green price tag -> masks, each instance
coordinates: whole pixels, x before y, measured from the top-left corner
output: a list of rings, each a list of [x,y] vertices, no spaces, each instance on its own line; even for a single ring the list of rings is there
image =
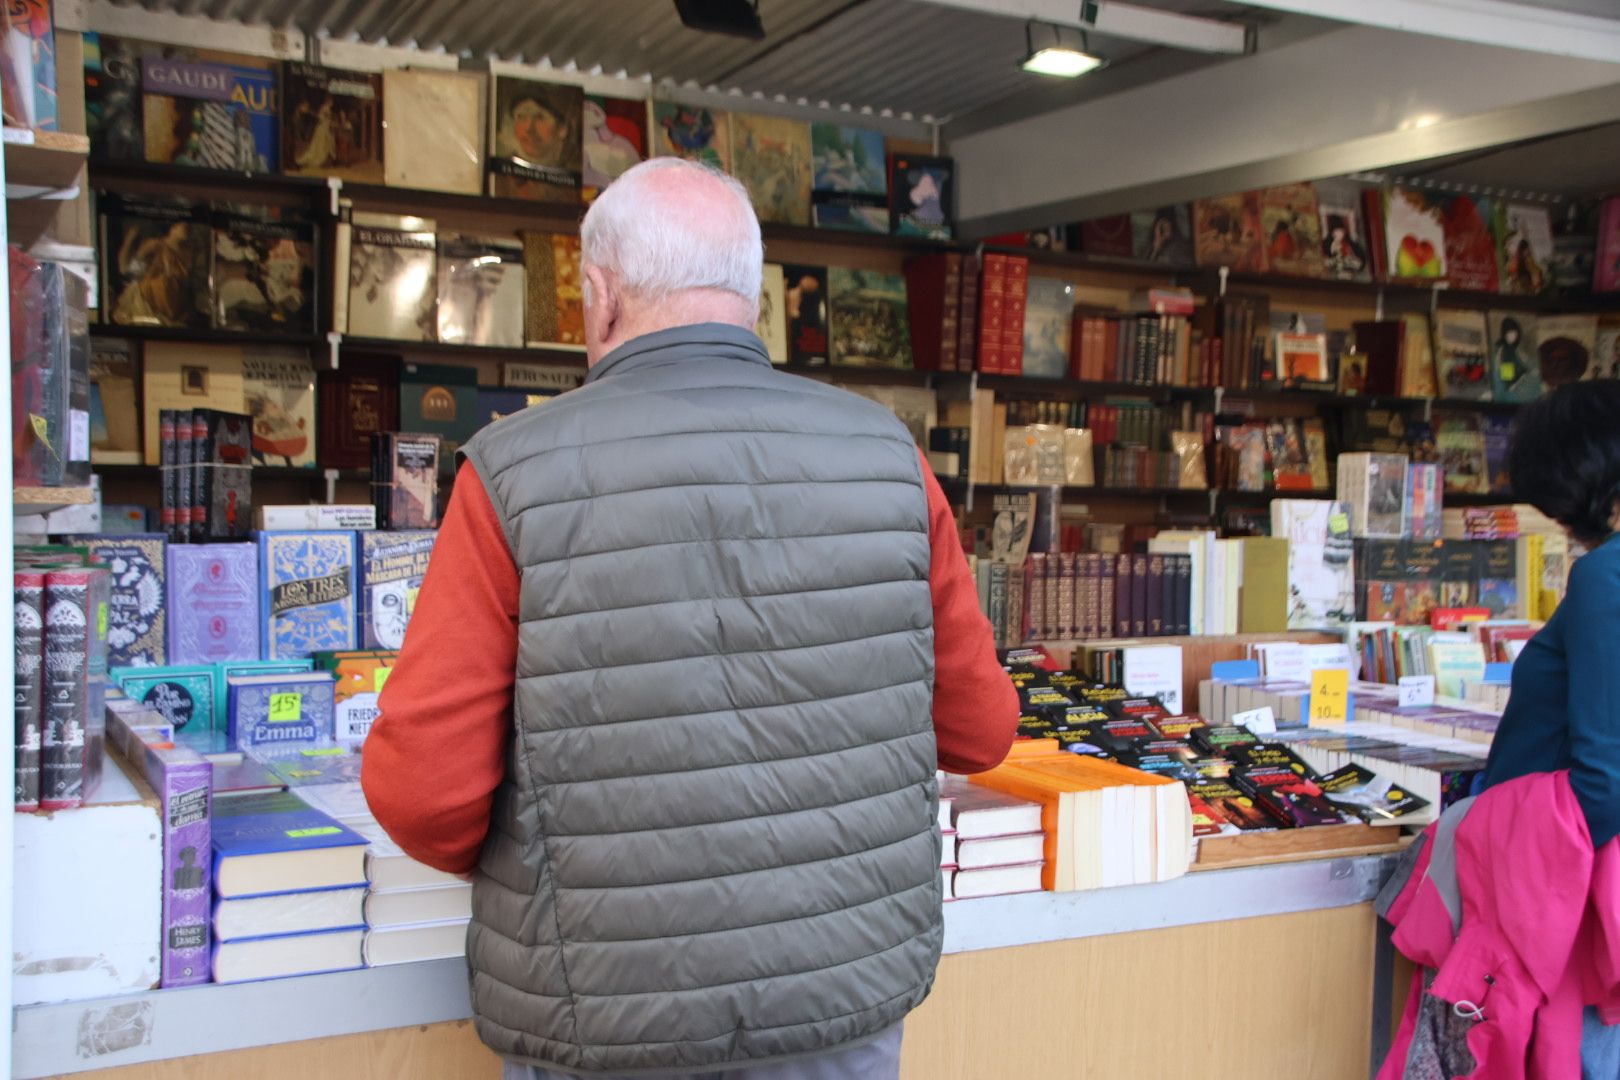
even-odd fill
[[[270,700],[268,722],[277,723],[298,722],[301,718],[301,708],[302,694],[295,692],[272,693]]]
[[[380,694],[392,671],[392,667],[380,667],[374,670],[374,691]]]
[[[1349,517],[1344,513],[1338,512],[1332,514],[1329,519],[1329,533],[1336,536],[1348,533],[1350,528]]]
[[[107,603],[99,603],[97,611],[97,635],[98,639],[106,639],[108,630],[109,611]]]
[[[286,830],[285,835],[290,838],[297,839],[311,837],[338,834],[342,830],[336,826],[321,826],[301,829]]]
[[[314,757],[337,756],[345,754],[346,750],[342,747],[325,747],[327,748],[306,749],[301,751],[302,755],[308,757]]]

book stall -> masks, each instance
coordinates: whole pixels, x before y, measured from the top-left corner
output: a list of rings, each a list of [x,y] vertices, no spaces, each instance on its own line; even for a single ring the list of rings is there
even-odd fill
[[[591,200],[636,162],[671,155],[723,168],[746,186],[761,221],[767,259],[757,332],[776,367],[876,400],[906,424],[954,511],[967,564],[1021,713],[1011,754],[988,773],[938,778],[945,951],[930,999],[906,1020],[906,1078],[1181,1076],[1218,1068],[1323,1080],[1367,1077],[1386,1053],[1403,997],[1374,900],[1414,835],[1474,788],[1505,706],[1513,661],[1560,604],[1581,548],[1512,490],[1507,462],[1516,410],[1567,384],[1620,377],[1620,179],[1502,183],[1415,148],[1397,166],[1211,171],[1091,192],[1088,169],[1062,171],[1075,190],[1035,200],[1057,172],[996,141],[1084,104],[997,121],[1042,85],[1022,82],[1004,97],[913,72],[915,108],[857,100],[867,86],[801,86],[750,51],[634,58],[601,38],[575,56],[496,49],[447,8],[406,34],[360,10],[240,22],[224,3],[14,2],[3,53],[12,418],[14,687],[10,1062],[13,1076],[376,1075],[494,1078],[501,1065],[473,1034],[465,954],[475,886],[405,853],[376,821],[358,783],[366,739],[404,643],[468,438],[580,387],[587,376],[579,222]],[[1419,35],[1357,26],[1231,46],[1238,21],[1158,11],[1214,35],[1232,67],[1327,48],[1384,50]],[[786,49],[851,50],[871,12],[821,17],[798,1],[762,10]],[[952,41],[1025,24],[1002,13],[880,0],[870,10],[935,9]],[[1602,91],[1545,70],[1524,52],[1525,98]],[[570,4],[514,18],[513,37],[590,19]],[[659,31],[758,51],[761,42],[702,34],[656,3]],[[1598,122],[1574,108],[1548,139]],[[1460,80],[1471,43],[1432,77]],[[1188,66],[1214,92],[1228,75]]]

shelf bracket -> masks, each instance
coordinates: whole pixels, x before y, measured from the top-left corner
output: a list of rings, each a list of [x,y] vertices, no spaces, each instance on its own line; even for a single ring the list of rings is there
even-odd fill
[[[1432,284],[1430,295],[1429,312],[1431,323],[1437,317],[1440,295],[1442,291],[1449,287],[1449,283],[1445,281],[1437,281]]]
[[[328,205],[330,217],[336,218],[340,215],[342,180],[338,177],[327,177],[327,184],[329,201]]]
[[[964,514],[972,513],[974,504],[974,495],[975,485],[971,477],[971,470],[970,473],[970,478],[967,482],[964,501]]]
[[[325,489],[326,487],[325,501],[327,505],[334,505],[336,501],[336,486],[339,475],[338,469],[328,468],[324,470]]]
[[[1223,265],[1218,268],[1218,297],[1223,299],[1227,295],[1228,283],[1230,272],[1230,267]]]
[[[326,340],[328,348],[328,361],[330,370],[339,370],[339,355],[342,338],[341,334],[335,331],[331,331],[326,334]]]
[[[1423,402],[1423,420],[1425,424],[1432,424],[1432,420],[1433,398],[1425,398]]]
[[[1217,515],[1217,490],[1210,487],[1207,491],[1207,496],[1208,508],[1207,515],[1213,523]]]
[[[1213,412],[1219,414],[1222,410],[1224,395],[1224,387],[1220,386],[1213,387]]]
[[[1384,321],[1385,317],[1385,290],[1381,283],[1376,290],[1375,295],[1375,321]]]

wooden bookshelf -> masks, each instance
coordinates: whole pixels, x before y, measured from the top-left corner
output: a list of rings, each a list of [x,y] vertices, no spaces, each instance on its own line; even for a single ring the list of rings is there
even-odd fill
[[[90,324],[91,337],[145,341],[175,342],[214,345],[234,345],[308,347],[326,344],[326,338],[312,333],[266,333],[262,334],[205,328],[154,326],[132,326],[99,322]]]
[[[94,488],[86,485],[53,487],[30,486],[14,487],[13,496],[14,515],[46,514],[69,506],[90,504],[94,498]]]
[[[7,127],[3,132],[5,175],[8,192],[15,186],[58,189],[70,187],[76,182],[89,152],[88,136],[56,131],[32,131]]]

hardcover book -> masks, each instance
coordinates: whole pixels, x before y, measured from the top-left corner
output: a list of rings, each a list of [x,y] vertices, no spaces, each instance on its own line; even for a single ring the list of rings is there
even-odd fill
[[[282,171],[289,174],[337,177],[352,182],[380,184],[385,180],[383,145],[383,82],[380,74],[330,68],[290,61],[283,66]]]
[[[1422,192],[1409,188],[1395,187],[1386,191],[1384,200],[1385,216],[1385,242],[1388,260],[1388,279],[1440,279],[1446,277],[1445,236],[1438,200]]]
[[[210,939],[208,915],[212,891],[211,864],[212,765],[188,747],[145,746],[137,766],[161,801],[163,837],[162,962],[161,986],[167,988],[208,982]]]
[[[785,302],[785,278],[783,266],[767,262],[763,269],[759,314],[754,331],[766,346],[768,354],[773,364],[782,365],[789,362],[787,321],[784,308]]]
[[[303,658],[318,650],[354,648],[356,638],[356,578],[354,534],[347,532],[257,533],[263,609],[261,659]]]
[[[649,157],[647,101],[588,95],[584,98],[582,198],[590,203],[600,191],[630,168]]]
[[[1263,272],[1266,268],[1266,248],[1263,238],[1258,193],[1250,193],[1202,199],[1194,204],[1195,230],[1195,252],[1197,265],[1214,267],[1225,266],[1240,272]]]
[[[46,571],[19,569],[14,574],[14,720],[15,724],[14,805],[17,811],[38,810],[40,800],[42,729],[44,698],[44,603]]]
[[[252,419],[251,458],[253,464],[314,468],[315,394],[315,372],[306,352],[286,351],[265,347],[243,349],[243,380],[245,404]]]
[[[326,421],[317,426],[320,465],[326,468],[357,469],[369,466],[373,435],[399,428],[398,379],[399,357],[345,351],[338,371],[321,371],[318,376],[320,416]]]
[[[1485,494],[1488,490],[1488,465],[1485,458],[1483,436],[1469,417],[1448,417],[1441,420],[1435,438],[1446,493]]]
[[[153,710],[171,725],[176,736],[203,737],[216,730],[215,703],[216,699],[215,670],[209,665],[170,665],[162,668],[118,670],[113,673],[118,687],[130,698]]]
[[[1620,196],[1613,196],[1603,201],[1599,215],[1599,221],[1592,286],[1593,291],[1604,292],[1620,290]]]
[[[1363,215],[1362,187],[1351,182],[1332,180],[1316,182],[1324,276],[1336,280],[1371,281],[1371,262],[1368,247],[1367,223]]]
[[[279,165],[280,135],[276,68],[272,62],[233,64],[152,57],[141,60],[145,156],[147,161],[248,173],[276,172]]]
[[[236,796],[214,806],[212,841],[217,896],[231,898],[313,889],[365,885],[364,859],[365,839],[288,792]]]
[[[439,236],[438,265],[437,336],[442,343],[519,348],[524,346],[525,272],[522,243],[511,239],[450,234]]]
[[[1275,273],[1314,277],[1322,276],[1323,264],[1319,255],[1321,240],[1318,201],[1314,185],[1303,183],[1269,188],[1260,192],[1260,217],[1268,267]]]
[[[836,365],[909,369],[912,365],[909,325],[906,309],[905,279],[901,275],[832,267],[828,274],[831,332],[831,362]]]
[[[1495,204],[1490,198],[1460,194],[1444,199],[1440,205],[1445,245],[1446,274],[1451,288],[1495,292],[1499,282],[1499,266],[1495,233]]]
[[[1592,365],[1597,343],[1597,315],[1543,315],[1539,322],[1537,351],[1541,381],[1549,390],[1581,379]]]
[[[248,415],[209,409],[194,410],[194,490],[192,496],[190,542],[241,539],[247,537],[252,521],[252,458],[253,421]]]
[[[1503,293],[1518,295],[1539,295],[1551,290],[1554,285],[1549,271],[1554,255],[1554,247],[1549,208],[1520,203],[1503,203],[1497,210],[1496,231],[1499,243],[1500,288]]]
[[[811,134],[809,124],[800,120],[738,113],[732,117],[733,173],[748,191],[761,223],[808,226],[811,218]]]
[[[209,280],[211,238],[206,208],[188,201],[105,194],[100,196],[102,281],[100,301],[106,320],[116,325],[209,328]]]
[[[1031,276],[1028,280],[1028,291],[1023,330],[1024,340],[1023,376],[1062,379],[1068,374],[1071,330],[1074,319],[1075,289],[1067,280]]]
[[[1431,326],[1425,314],[1407,312],[1399,316],[1402,327],[1398,374],[1400,396],[1416,398],[1436,397],[1437,387]]]
[[[652,105],[652,120],[653,156],[674,156],[693,160],[728,173],[732,172],[730,117],[726,111],[707,107],[654,101]]]
[[[352,232],[347,274],[347,332],[354,336],[430,342],[436,338],[435,222],[429,218],[353,211]]]
[[[490,195],[547,202],[577,203],[580,198],[582,159],[583,89],[502,75],[491,78],[489,149]]]
[[[267,334],[313,332],[315,307],[314,224],[296,214],[275,212],[251,213],[244,207],[233,207],[217,211],[212,222],[213,252],[213,320],[217,329]]]
[[[1490,340],[1485,314],[1479,311],[1441,310],[1436,313],[1435,325],[1437,381],[1441,396],[1451,399],[1489,401],[1492,397],[1489,356]]]
[[[5,94],[6,123],[39,130],[53,131],[58,129],[58,80],[55,37],[50,0],[14,0],[8,7],[8,78],[15,76],[17,85],[8,87]]]
[[[260,654],[257,569],[256,550],[248,544],[171,545],[167,551],[168,662],[180,665],[256,659]]]
[[[329,672],[313,671],[307,673],[232,677],[227,684],[227,735],[231,742],[248,753],[262,746],[280,746],[290,744],[310,744],[333,739],[334,685]]]
[[[237,347],[171,342],[150,341],[143,344],[142,415],[144,439],[143,461],[150,465],[168,464],[161,455],[160,436],[163,430],[160,414],[164,409],[187,412],[200,407],[239,413],[246,413],[243,349]]]
[[[379,712],[377,700],[398,657],[397,650],[368,650],[318,654],[317,659],[321,668],[332,673],[335,683],[335,736],[339,743],[357,746],[363,742]]]
[[[812,201],[815,227],[882,234],[889,232],[888,185],[884,140],[881,132],[817,121],[811,125],[813,178]]]
[[[829,333],[828,272],[824,266],[784,265],[784,310],[787,322],[789,359],[792,364],[800,366],[826,366],[830,351]]]
[[[1134,255],[1133,223],[1130,215],[1119,214],[1084,221],[1079,224],[1079,249],[1087,255],[1102,258],[1132,259]]]
[[[453,476],[456,452],[476,431],[478,426],[477,369],[452,365],[435,365],[406,363],[402,369],[400,379],[400,405],[401,425],[406,431],[440,436],[439,468],[441,477]]]
[[[476,73],[420,68],[387,69],[382,75],[384,181],[388,186],[469,195],[482,195],[484,187],[485,76]]]
[[[554,394],[528,392],[519,390],[480,386],[478,390],[477,424],[480,429],[532,406],[545,403],[553,398]]]
[[[373,531],[359,533],[362,592],[362,617],[361,646],[366,649],[398,650],[402,647],[407,626],[431,556],[436,533],[430,530],[390,532]]]
[[[89,535],[63,537],[65,542],[86,548],[90,563],[106,567],[108,572],[107,659],[110,668],[160,666],[166,662],[165,593],[165,541],[161,533],[133,536],[108,537]]]
[[[90,139],[92,157],[122,160],[141,160],[146,153],[142,101],[142,61],[147,58],[169,57],[195,59],[198,51],[182,47],[87,31],[83,36],[85,115],[86,131]]]
[[[106,638],[109,580],[105,568],[49,569],[44,588],[45,623],[43,653],[44,666],[39,807],[43,810],[62,810],[79,806],[94,790],[100,776],[104,742],[104,702],[107,681]]]
[[[1489,317],[1490,339],[1490,382],[1495,400],[1503,402],[1525,402],[1534,400],[1541,395],[1542,385],[1538,347],[1539,327],[1537,316],[1526,312],[1490,312]]]
[[[553,347],[559,346],[583,349],[585,343],[583,319],[583,298],[579,236],[526,231],[521,234],[523,242],[526,296],[524,332],[528,344]]]
[[[1288,539],[1288,628],[1292,630],[1331,627],[1354,621],[1356,609],[1349,505],[1329,500],[1276,499],[1271,503],[1272,537]]]
[[[950,158],[897,154],[892,157],[889,183],[890,231],[893,235],[943,241],[951,240],[954,202],[954,161]]]
[[[1132,243],[1132,257],[1145,262],[1185,267],[1194,265],[1194,259],[1190,207],[1184,203],[1147,211],[1133,212],[1130,216]]]
[[[92,464],[141,464],[140,411],[137,405],[138,366],[133,342],[98,337],[91,340],[90,367],[91,388],[90,441]]]

